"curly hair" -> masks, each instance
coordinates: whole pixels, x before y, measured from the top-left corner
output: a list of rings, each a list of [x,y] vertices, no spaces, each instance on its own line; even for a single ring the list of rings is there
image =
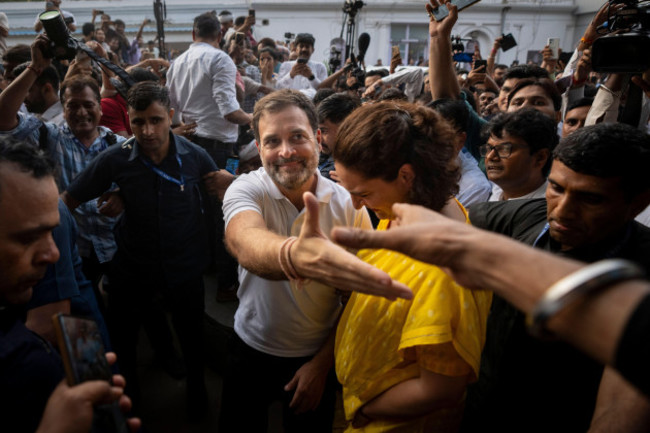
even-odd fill
[[[454,129],[448,121],[431,109],[413,104],[399,101],[387,101],[360,107],[347,117],[339,129],[333,155],[335,162],[357,172],[367,179],[379,178],[390,182],[397,178],[400,168],[405,164],[410,164],[413,168],[415,175],[414,183],[408,196],[408,202],[439,211],[458,190],[459,170],[455,161],[454,139],[455,135]]]

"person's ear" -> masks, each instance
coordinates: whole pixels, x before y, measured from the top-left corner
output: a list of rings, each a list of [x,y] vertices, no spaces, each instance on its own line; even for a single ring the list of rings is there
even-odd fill
[[[401,165],[398,174],[398,179],[404,187],[406,191],[410,191],[413,185],[415,177],[415,172],[412,165],[408,163]]]
[[[541,149],[534,154],[534,163],[535,167],[541,169],[547,162],[550,157],[550,150],[546,148],[542,149]]]
[[[322,152],[322,134],[320,129],[317,129],[316,132],[315,136],[316,138],[317,146],[319,153]]]

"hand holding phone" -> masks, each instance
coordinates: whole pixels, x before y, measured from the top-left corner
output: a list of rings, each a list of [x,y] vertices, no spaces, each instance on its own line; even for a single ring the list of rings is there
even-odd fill
[[[558,38],[548,38],[547,46],[551,49],[552,53],[552,58],[557,59],[559,58],[559,49],[560,39]]]
[[[53,322],[66,374],[68,385],[72,387],[83,382],[99,380],[112,383],[112,372],[106,358],[106,354],[97,323],[93,320],[59,313],[53,316]],[[94,407],[92,433],[128,433],[126,421],[116,401],[111,404]]]

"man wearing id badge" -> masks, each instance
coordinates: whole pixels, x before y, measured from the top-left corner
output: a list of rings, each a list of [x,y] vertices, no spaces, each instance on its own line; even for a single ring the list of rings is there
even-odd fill
[[[206,223],[208,217],[207,194],[218,195],[218,168],[205,150],[183,138],[172,134],[170,128],[173,111],[170,106],[168,89],[152,82],[141,82],[131,88],[127,98],[129,118],[135,136],[121,145],[110,148],[93,161],[69,186],[61,197],[71,209],[101,194],[109,184],[118,184],[125,211],[115,230],[117,247],[111,279],[112,287],[109,296],[109,318],[114,318],[110,330],[120,361],[120,367],[126,377],[137,409],[139,397],[136,364],[137,335],[140,325],[147,322],[155,309],[163,308],[171,313],[173,324],[179,339],[187,370],[188,411],[190,416],[201,416],[206,407],[202,349],[203,335],[204,291],[202,275],[209,259]]]

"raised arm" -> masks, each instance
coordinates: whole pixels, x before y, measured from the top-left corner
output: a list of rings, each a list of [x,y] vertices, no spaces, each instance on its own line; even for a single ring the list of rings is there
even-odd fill
[[[430,0],[426,7],[426,9],[430,16],[429,29],[430,42],[429,51],[429,80],[432,98],[434,100],[442,98],[458,99],[460,95],[460,86],[457,80],[452,57],[451,46],[451,31],[458,18],[458,11],[456,6],[450,3],[445,3],[449,11],[448,16],[438,23],[433,17],[432,11],[442,5],[436,0]]]
[[[32,59],[30,64],[5,90],[0,93],[0,131],[8,131],[14,129],[18,124],[17,114],[32,85],[33,85],[44,69],[50,65],[51,61],[45,58],[42,54],[41,48],[47,46],[49,40],[42,34],[37,36],[31,46],[31,53]]]

